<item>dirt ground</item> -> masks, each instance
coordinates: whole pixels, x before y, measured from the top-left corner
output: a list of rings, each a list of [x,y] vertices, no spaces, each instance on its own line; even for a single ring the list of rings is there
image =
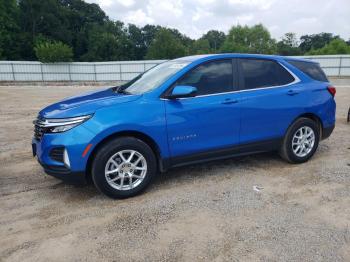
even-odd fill
[[[112,200],[98,193],[93,186],[77,187],[66,185],[44,173],[31,154],[32,121],[42,107],[64,97],[93,89],[89,87],[31,87],[1,86],[0,94],[0,261],[228,261],[350,261],[350,124],[345,121],[350,102],[350,87],[338,88],[336,98],[338,104],[336,129],[328,140],[322,141],[316,154],[309,162],[301,165],[287,164],[274,153],[263,154],[214,162],[171,170],[160,178],[142,195],[126,200]],[[252,190],[255,185],[264,188],[259,192]]]

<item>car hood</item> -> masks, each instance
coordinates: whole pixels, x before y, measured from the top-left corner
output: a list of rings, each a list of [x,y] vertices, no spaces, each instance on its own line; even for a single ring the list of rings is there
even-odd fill
[[[70,97],[63,100],[54,104],[48,106],[39,112],[39,116],[45,118],[62,118],[73,117],[91,114],[95,112],[99,108],[133,101],[141,97],[143,95],[133,95],[119,94],[115,92],[110,88],[100,91],[95,91],[76,96]]]

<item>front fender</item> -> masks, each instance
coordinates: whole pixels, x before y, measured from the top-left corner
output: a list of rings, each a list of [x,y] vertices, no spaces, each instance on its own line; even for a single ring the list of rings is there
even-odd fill
[[[95,137],[91,140],[90,144],[92,144],[89,151],[86,155],[87,158],[102,141],[111,136],[117,133],[126,132],[137,132],[147,136],[155,142],[159,149],[160,156],[163,158],[169,157],[169,152],[167,140],[166,124],[164,102],[160,100],[156,102],[149,103],[144,100],[138,100],[137,103],[128,103],[116,106],[101,109],[96,111],[92,119],[84,123],[86,128],[87,128],[95,133]]]

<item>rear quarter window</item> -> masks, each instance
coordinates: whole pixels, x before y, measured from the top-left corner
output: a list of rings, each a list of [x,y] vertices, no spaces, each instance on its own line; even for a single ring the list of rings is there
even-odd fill
[[[324,82],[328,82],[328,80],[325,74],[319,65],[319,64],[311,62],[299,61],[291,60],[287,60],[287,62],[294,66],[304,73],[310,77],[315,80]]]

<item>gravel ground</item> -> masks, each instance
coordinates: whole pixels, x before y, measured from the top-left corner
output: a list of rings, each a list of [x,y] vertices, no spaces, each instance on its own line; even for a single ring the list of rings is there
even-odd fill
[[[77,187],[66,185],[55,179],[46,175],[31,156],[32,122],[40,108],[59,99],[98,87],[11,87],[1,86],[0,94],[0,261],[182,261],[350,261],[350,124],[346,123],[346,115],[350,102],[350,87],[338,88],[336,99],[338,104],[336,129],[328,140],[322,141],[316,154],[309,162],[301,165],[286,164],[274,152],[175,169],[158,178],[152,186],[142,195],[126,200],[112,200],[98,193],[93,186]],[[254,184],[264,188],[259,193],[253,190]]]

